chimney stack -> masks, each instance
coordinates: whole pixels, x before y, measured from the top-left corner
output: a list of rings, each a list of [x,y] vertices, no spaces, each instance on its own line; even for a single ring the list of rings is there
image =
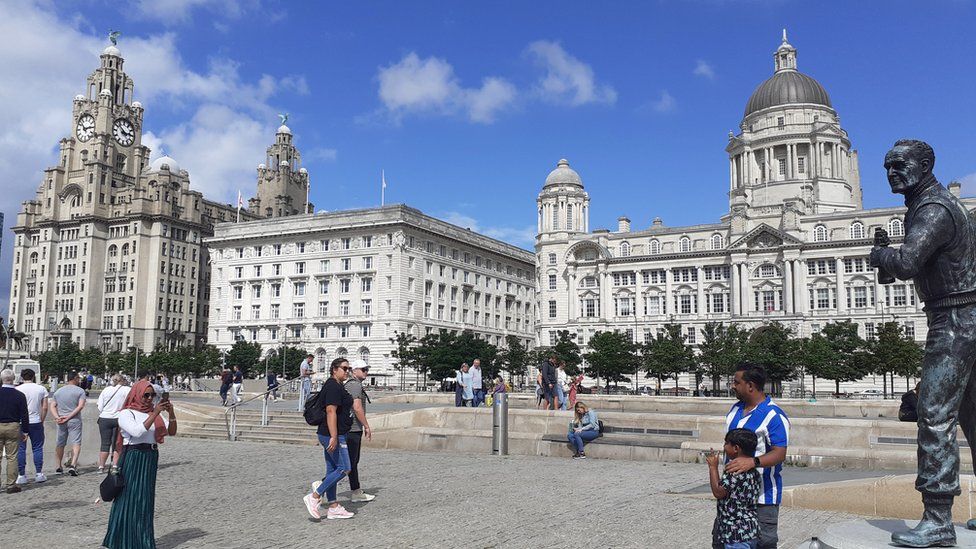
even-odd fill
[[[947,187],[950,193],[954,196],[958,198],[961,196],[961,184],[957,181],[952,181]]]
[[[618,217],[618,233],[629,233],[631,230],[631,222],[629,218],[625,216]]]
[[[661,218],[659,217],[655,217],[652,222],[652,227],[661,227],[663,226],[663,222]]]

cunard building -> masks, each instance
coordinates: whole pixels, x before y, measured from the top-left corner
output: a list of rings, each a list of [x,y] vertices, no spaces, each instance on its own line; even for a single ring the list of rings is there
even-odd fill
[[[547,177],[537,200],[538,344],[553,344],[559,329],[575,333],[581,346],[597,331],[615,330],[628,333],[636,342],[645,342],[670,322],[681,323],[690,344],[700,343],[702,327],[709,322],[737,323],[752,328],[775,320],[783,323],[803,337],[817,332],[828,322],[850,320],[858,324],[861,337],[871,338],[880,322],[898,321],[915,340],[923,341],[926,333],[924,312],[911,283],[899,281],[891,285],[879,285],[867,261],[875,228],[886,228],[896,245],[904,237],[903,207],[863,209],[857,153],[823,85],[797,69],[797,50],[785,38],[773,55],[774,73],[749,96],[738,133],[728,135],[728,213],[715,222],[679,227],[668,226],[658,217],[640,229],[622,216],[615,231],[589,229],[589,196],[578,173],[563,159]],[[967,206],[976,208],[976,200],[966,199]],[[958,196],[959,183],[948,186]]]

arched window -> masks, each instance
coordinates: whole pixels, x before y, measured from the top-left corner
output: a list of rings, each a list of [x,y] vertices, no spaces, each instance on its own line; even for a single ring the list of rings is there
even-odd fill
[[[327,371],[329,364],[328,365],[327,351],[322,348],[318,348],[315,353],[315,360],[316,372],[323,372]]]
[[[865,229],[863,223],[856,221],[850,225],[850,238],[856,240],[865,238]]]
[[[38,255],[36,252],[32,253],[31,254],[29,259],[30,263],[30,264],[35,265],[38,263]]]
[[[110,258],[114,258],[118,256],[118,249],[116,245],[113,245],[109,247],[108,251],[108,255]]]
[[[889,236],[904,236],[904,226],[903,221],[897,218],[893,218],[888,223],[888,230]]]
[[[814,230],[814,242],[824,242],[828,240],[828,231],[824,225],[817,225]]]
[[[721,234],[714,234],[711,238],[711,246],[713,250],[723,249],[724,245],[724,240]]]
[[[340,357],[345,358],[347,355],[347,349],[343,347],[341,347],[336,349],[336,357],[338,358]]]
[[[359,350],[359,358],[368,364],[370,355],[370,350],[366,347],[361,347]]]
[[[129,255],[129,246],[127,243],[122,246],[121,251],[122,256],[126,256]]]
[[[661,251],[661,244],[659,240],[655,239],[650,241],[650,246],[649,246],[651,254],[659,254]]]
[[[692,248],[691,245],[691,239],[686,236],[680,239],[679,244],[679,248],[681,252],[690,252]]]
[[[627,242],[623,242],[620,246],[620,256],[622,257],[626,257],[630,255],[631,249],[630,244]]]

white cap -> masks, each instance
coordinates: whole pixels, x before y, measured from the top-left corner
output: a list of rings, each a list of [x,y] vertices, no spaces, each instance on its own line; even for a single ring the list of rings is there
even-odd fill
[[[366,361],[359,359],[355,359],[350,363],[351,369],[358,369],[367,370],[369,367]]]

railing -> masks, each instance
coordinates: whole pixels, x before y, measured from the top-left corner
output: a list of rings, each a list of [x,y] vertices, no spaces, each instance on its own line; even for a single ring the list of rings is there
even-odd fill
[[[237,436],[237,411],[239,407],[255,400],[263,397],[261,417],[261,426],[268,426],[269,398],[268,398],[271,393],[278,391],[294,390],[301,391],[301,378],[297,378],[284,384],[280,384],[263,392],[229,406],[224,412],[225,427],[226,427],[229,441],[235,441]]]
[[[196,379],[192,380],[192,384],[194,388],[193,390],[197,391],[216,392],[212,387]]]

